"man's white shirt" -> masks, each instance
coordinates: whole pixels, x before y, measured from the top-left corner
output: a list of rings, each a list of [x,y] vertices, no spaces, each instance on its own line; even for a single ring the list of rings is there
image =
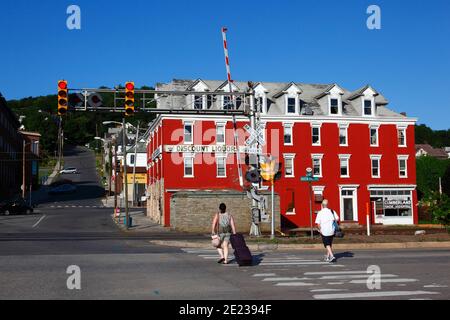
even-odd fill
[[[330,209],[326,208],[323,208],[318,214],[316,220],[316,224],[320,225],[322,235],[325,236],[332,236],[336,233],[335,232],[334,220],[339,221],[339,217],[338,216],[335,212],[333,213]],[[333,220],[333,216],[334,214],[334,218]]]

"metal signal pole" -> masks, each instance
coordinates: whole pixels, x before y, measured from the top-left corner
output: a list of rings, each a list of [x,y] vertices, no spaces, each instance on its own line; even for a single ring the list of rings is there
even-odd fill
[[[128,189],[127,168],[127,160],[126,139],[126,122],[124,117],[123,122],[123,142],[122,146],[123,146],[124,166],[124,187],[125,196],[124,194],[125,200],[125,204],[126,222],[126,226],[127,230],[130,227],[129,224],[130,221],[129,218],[128,195]]]
[[[136,196],[136,174],[137,156],[137,149],[139,140],[139,136],[140,124],[138,121],[137,130],[135,141],[134,159],[133,170],[133,197],[132,204],[133,208],[135,206]]]

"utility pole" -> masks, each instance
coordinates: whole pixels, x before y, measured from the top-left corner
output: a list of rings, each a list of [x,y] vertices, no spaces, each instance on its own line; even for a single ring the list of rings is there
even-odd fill
[[[124,179],[125,189],[124,187],[125,196],[124,194],[125,200],[125,204],[126,222],[126,226],[127,230],[130,226],[129,225],[129,218],[128,197],[128,190],[127,169],[127,159],[126,140],[126,136],[127,138],[126,131],[126,122],[124,117],[123,119],[123,146],[124,166]]]
[[[23,143],[23,168],[22,187],[22,198],[25,199],[26,183],[26,142],[24,138]]]
[[[133,197],[132,206],[135,207],[136,193],[136,172],[137,154],[137,149],[139,141],[139,134],[140,126],[140,122],[138,122],[134,149],[135,147],[134,157],[133,176]]]
[[[115,210],[114,214],[116,214],[118,207],[118,200],[117,196],[118,192],[117,193],[118,187],[118,175],[117,156],[118,151],[117,142],[117,138],[114,138],[114,181],[115,185],[114,190],[114,206]]]

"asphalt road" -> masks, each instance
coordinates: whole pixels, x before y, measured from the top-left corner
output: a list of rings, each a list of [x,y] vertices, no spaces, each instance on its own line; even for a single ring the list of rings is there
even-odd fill
[[[150,244],[149,239],[181,239],[187,236],[155,230],[144,234],[123,234],[111,221],[111,209],[103,208],[100,199],[103,194],[95,172],[95,161],[92,153],[82,148],[75,148],[66,153],[66,166],[76,166],[81,173],[73,178],[78,187],[77,193],[62,197],[50,196],[39,206],[37,215],[0,217],[0,299],[186,299],[191,300],[214,299],[226,300],[247,299],[406,299],[450,299],[450,252],[446,250],[410,250],[338,252],[338,263],[330,265],[321,261],[323,253],[318,251],[278,252],[254,252],[255,266],[240,269],[236,264],[218,265],[216,252],[210,249],[205,237],[205,249],[172,248]],[[67,269],[71,266],[78,266],[81,273],[81,290],[69,290],[67,284],[69,276]],[[368,273],[369,266],[377,266],[381,273],[380,288],[369,288],[366,281],[374,275]]]

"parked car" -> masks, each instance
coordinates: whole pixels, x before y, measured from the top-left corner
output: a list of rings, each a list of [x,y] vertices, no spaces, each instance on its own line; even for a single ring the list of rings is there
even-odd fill
[[[7,216],[13,214],[32,214],[33,212],[33,208],[27,204],[23,198],[16,198],[16,199],[4,201],[0,203],[0,214],[6,215]]]
[[[59,172],[61,173],[59,174],[78,174],[78,170],[77,169],[73,167],[68,167],[70,168],[65,168]]]
[[[76,186],[75,186],[71,184],[63,184],[50,189],[49,194],[53,195],[62,194],[67,194],[76,192],[77,189]]]

